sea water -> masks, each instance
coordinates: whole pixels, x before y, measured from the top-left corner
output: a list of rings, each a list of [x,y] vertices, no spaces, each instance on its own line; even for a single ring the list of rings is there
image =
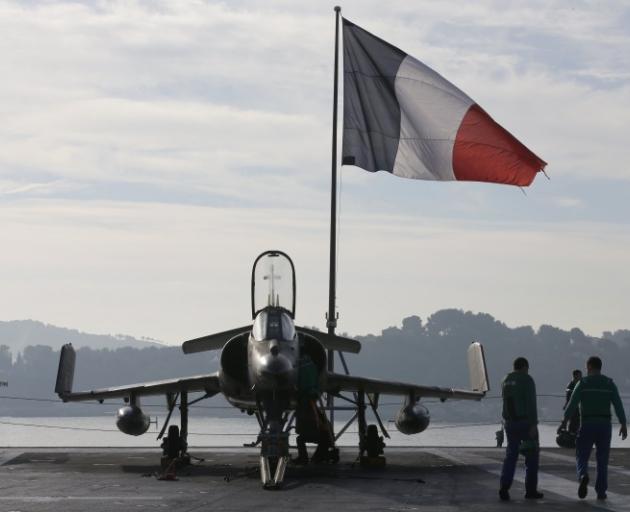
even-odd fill
[[[158,447],[159,443],[156,438],[165,418],[157,416],[157,425],[153,424],[143,436],[128,436],[117,430],[114,415],[82,417],[0,417],[0,447]],[[386,427],[391,438],[385,440],[387,446],[442,446],[485,447],[496,446],[495,432],[500,428],[500,424],[455,424],[439,423],[431,424],[427,430],[419,434],[407,436],[399,433],[391,422]],[[189,417],[189,445],[193,447],[230,446],[242,446],[255,441],[259,428],[256,418],[245,415],[241,417],[218,418],[210,417]],[[539,428],[542,447],[555,447],[555,431],[558,425],[543,424]],[[356,446],[358,442],[356,422],[338,440],[339,446]],[[613,447],[630,447],[630,442],[622,442],[617,435],[617,426],[613,426]],[[337,432],[343,428],[345,422],[335,422]]]

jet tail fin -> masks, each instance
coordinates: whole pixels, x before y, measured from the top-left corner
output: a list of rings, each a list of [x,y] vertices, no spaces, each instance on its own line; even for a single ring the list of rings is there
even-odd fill
[[[478,342],[472,342],[468,349],[468,362],[471,390],[486,393],[489,389],[489,382],[484,352],[482,344]]]
[[[71,395],[72,391],[75,367],[76,354],[72,344],[64,344],[61,349],[55,391],[64,402],[67,396]]]

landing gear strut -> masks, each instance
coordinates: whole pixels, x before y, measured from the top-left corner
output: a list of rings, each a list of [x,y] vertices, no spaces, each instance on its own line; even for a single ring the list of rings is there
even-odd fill
[[[259,419],[261,430],[258,440],[261,444],[260,461],[260,471],[261,481],[265,489],[277,489],[282,486],[286,468],[289,458],[289,428],[291,424],[288,418],[286,403],[282,406],[276,401],[277,397],[257,399],[260,413]]]
[[[187,437],[188,433],[188,392],[183,390],[180,394],[180,428],[176,425],[172,425],[168,427],[168,435],[163,439],[162,446],[163,454],[161,460],[161,465],[164,470],[175,465],[182,466],[190,464],[190,456],[188,453]],[[175,405],[175,401],[171,405],[171,412]],[[170,418],[170,412],[167,420]]]
[[[289,434],[281,429],[274,429],[267,430],[261,434],[261,444],[260,467],[261,481],[265,489],[275,489],[281,487],[289,457]]]
[[[362,467],[384,467],[386,464],[386,460],[383,454],[385,445],[383,439],[379,434],[377,425],[373,424],[367,425],[365,415],[366,406],[365,403],[365,395],[363,391],[357,392],[357,417],[359,436],[359,460]]]
[[[354,393],[354,401],[339,394],[337,396],[351,403],[356,406],[356,411],[354,415],[338,433],[334,438],[336,440],[345,432],[355,420],[357,420],[359,440],[359,455],[358,459],[362,467],[384,467],[386,464],[386,460],[383,454],[385,445],[383,437],[379,435],[379,428],[385,437],[390,438],[390,437],[377,411],[379,398],[379,393],[367,395],[369,405],[379,426],[372,424],[367,426],[365,413],[367,408],[366,403],[366,394],[364,390],[359,390]],[[343,352],[338,352],[346,375],[350,375],[349,369],[344,357]]]

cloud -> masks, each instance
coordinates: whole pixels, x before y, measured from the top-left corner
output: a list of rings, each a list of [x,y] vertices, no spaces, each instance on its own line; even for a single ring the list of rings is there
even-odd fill
[[[239,325],[249,321],[249,275],[254,256],[267,249],[283,249],[296,261],[298,294],[297,319],[301,324],[324,326],[323,316],[327,306],[328,246],[328,216],[303,210],[219,208],[105,201],[62,201],[46,199],[2,206],[3,251],[1,255],[0,276],[5,291],[0,302],[4,320],[29,317],[97,332],[122,332],[174,342]],[[339,251],[338,302],[341,315],[340,328],[351,333],[376,332],[410,314],[426,315],[447,306],[488,312],[513,325],[550,323],[568,327],[578,326],[593,333],[625,327],[630,279],[626,269],[630,251],[628,228],[588,223],[540,223],[482,222],[386,215],[381,214],[347,214],[342,224]]]
[[[554,199],[558,206],[568,208],[574,208],[578,207],[583,206],[582,200],[578,198],[572,197],[558,197]]]
[[[263,194],[275,202],[303,204],[306,190],[325,190],[329,155],[332,61],[332,10],[303,3],[267,2],[210,3],[206,2],[37,2],[31,4],[0,2],[0,28],[2,32],[0,71],[11,78],[0,83],[1,111],[7,120],[0,128],[2,169],[23,174],[49,172],[57,179],[161,184],[195,191],[212,190],[209,201],[216,196],[256,202],[260,196],[237,171],[261,167]],[[547,160],[554,175],[627,180],[630,174],[624,164],[630,157],[623,128],[630,123],[630,112],[618,107],[630,101],[630,89],[623,77],[629,73],[630,39],[618,20],[623,3],[604,10],[582,5],[513,2],[499,7],[495,2],[444,4],[430,2],[415,6],[398,1],[385,13],[378,2],[349,3],[345,12],[361,24],[426,61],[477,99],[492,115]],[[291,168],[292,179],[283,181],[284,192],[277,194],[273,168],[284,174]],[[605,80],[605,88],[590,80]]]
[[[247,319],[248,271],[255,254],[271,247],[286,248],[298,263],[301,319],[320,326],[325,308],[332,91],[333,3],[256,0],[225,3],[195,1],[27,2],[0,0],[0,210],[0,227],[10,250],[0,253],[0,272],[6,299],[0,306],[6,318],[31,317],[90,330],[125,332],[170,340],[200,335]],[[625,327],[627,276],[630,177],[627,129],[630,124],[630,61],[629,10],[624,2],[609,2],[606,9],[595,4],[568,2],[389,2],[351,0],[343,4],[346,16],[427,63],[471,95],[496,119],[548,162],[551,181],[538,179],[525,197],[515,188],[482,185],[421,183],[344,167],[342,175],[339,295],[343,329],[360,333],[398,323],[403,314],[427,314],[447,305],[487,311],[511,323],[549,322],[595,330]]]

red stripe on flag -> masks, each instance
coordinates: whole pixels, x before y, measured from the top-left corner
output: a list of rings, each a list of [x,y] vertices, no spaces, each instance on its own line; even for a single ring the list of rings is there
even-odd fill
[[[453,150],[453,168],[455,176],[458,181],[468,181],[491,182],[523,186],[530,185],[538,172],[544,169],[546,163],[529,150],[512,135],[498,124],[478,105],[474,104],[467,111],[457,132]]]

